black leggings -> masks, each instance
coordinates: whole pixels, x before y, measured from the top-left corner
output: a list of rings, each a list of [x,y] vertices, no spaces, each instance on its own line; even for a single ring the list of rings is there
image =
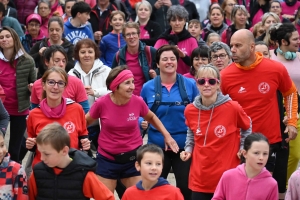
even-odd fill
[[[211,200],[213,197],[214,193],[210,193],[194,192],[193,190],[192,195],[192,196],[191,200]]]
[[[191,198],[191,191],[188,187],[188,180],[190,168],[191,160],[190,158],[188,161],[184,162],[180,159],[180,152],[178,153],[177,154],[171,151],[164,151],[164,163],[162,172],[161,176],[166,179],[170,171],[171,167],[172,167],[175,176],[176,182],[176,186],[180,189],[182,194],[183,194],[185,200],[190,200]]]
[[[19,116],[10,115],[10,134],[9,147],[8,152],[10,153],[11,159],[17,162],[19,162],[19,156],[22,140],[24,133],[26,129],[26,119],[27,115],[23,115]]]

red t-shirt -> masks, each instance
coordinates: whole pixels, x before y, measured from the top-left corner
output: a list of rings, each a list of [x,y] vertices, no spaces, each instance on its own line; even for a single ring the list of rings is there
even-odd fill
[[[235,63],[230,64],[228,67],[221,71],[221,89],[224,94],[229,94],[232,99],[239,102],[247,114],[251,117],[253,125],[252,130],[254,132],[259,132],[265,135],[271,144],[273,144],[281,141],[280,122],[279,112],[276,91],[279,90],[283,93],[288,92],[292,86],[292,82],[285,67],[279,62],[263,58],[261,62],[251,69],[246,70],[237,67]]]
[[[83,84],[81,81],[81,80],[74,76],[68,76],[68,84],[65,89],[63,93],[63,97],[72,99],[74,101],[78,103],[82,102],[87,100],[87,97],[85,89]],[[41,79],[39,79],[35,81],[32,88],[31,97],[31,102],[35,104],[39,104],[42,99],[42,93],[43,91]]]
[[[142,145],[142,139],[139,128],[138,123],[139,116],[143,117],[150,111],[146,104],[141,97],[133,95],[129,101],[129,102],[124,105],[117,105],[113,103],[110,97],[110,94],[108,94],[96,100],[92,106],[89,113],[92,118],[96,119],[100,118],[101,126],[101,131],[98,140],[99,147],[98,148],[98,152],[108,158],[113,160],[114,158],[103,151],[109,152],[111,154],[118,154],[130,151]]]
[[[27,132],[29,138],[36,138],[42,129],[47,125],[51,123],[56,122],[62,125],[68,132],[70,136],[70,147],[72,148],[79,149],[79,136],[87,136],[88,134],[85,117],[85,113],[80,105],[76,103],[72,103],[67,105],[65,115],[61,118],[56,119],[46,117],[40,108],[36,108],[30,111],[27,121]],[[37,163],[41,161],[40,159],[41,155],[39,151],[37,149],[32,165],[32,167]]]
[[[199,118],[199,109],[192,104],[189,104],[186,108],[184,114],[186,118],[186,125],[191,129],[194,134],[194,148],[192,154],[192,159],[189,178],[189,187],[192,191],[209,193],[213,193],[223,173],[227,170],[236,167],[240,162],[237,156],[240,146],[240,128],[246,130],[250,128],[250,119],[239,104],[234,101],[229,101],[214,108],[212,116],[210,119],[212,110],[201,110],[200,115],[200,121]],[[199,119],[201,133],[197,133],[198,125],[198,121]],[[207,136],[206,134],[207,126],[208,127]],[[210,125],[208,126],[210,120]]]

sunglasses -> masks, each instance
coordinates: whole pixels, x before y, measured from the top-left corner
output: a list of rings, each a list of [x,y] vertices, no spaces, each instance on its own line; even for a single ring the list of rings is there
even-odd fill
[[[205,85],[205,83],[208,83],[210,85],[216,85],[214,84],[219,83],[219,80],[215,78],[199,78],[198,80],[197,78],[197,83],[200,85]]]

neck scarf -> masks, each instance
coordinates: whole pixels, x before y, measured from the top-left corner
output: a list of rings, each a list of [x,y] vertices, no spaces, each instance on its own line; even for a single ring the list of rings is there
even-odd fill
[[[48,104],[47,105],[47,100],[46,98],[41,101],[40,106],[41,109],[44,114],[49,118],[60,118],[64,116],[66,111],[66,99],[62,97],[62,99],[61,104],[54,108],[50,108]]]

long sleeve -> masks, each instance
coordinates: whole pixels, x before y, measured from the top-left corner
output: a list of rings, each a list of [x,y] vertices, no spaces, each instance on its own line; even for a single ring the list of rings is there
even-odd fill
[[[191,129],[189,128],[188,127],[187,134],[184,150],[185,148],[185,151],[192,153],[193,152],[194,144],[195,143],[194,140],[194,135]]]
[[[7,128],[9,121],[9,115],[4,106],[1,100],[0,101],[0,128],[2,132],[6,133]]]
[[[21,165],[17,165],[19,166],[14,169],[13,169],[16,174],[13,187],[14,199],[19,200],[28,200],[28,192],[27,181],[26,174],[23,167]],[[15,166],[17,166],[16,164]]]
[[[286,115],[288,119],[288,125],[293,125],[291,126],[297,127],[298,113],[298,98],[296,86],[295,86],[293,82],[291,89],[290,88],[289,92],[283,94],[285,107],[286,111]]]
[[[249,116],[250,122],[250,126],[247,130],[241,129],[241,134],[240,145],[240,149],[243,149],[244,147],[244,142],[246,137],[252,133],[252,121],[250,117]]]

